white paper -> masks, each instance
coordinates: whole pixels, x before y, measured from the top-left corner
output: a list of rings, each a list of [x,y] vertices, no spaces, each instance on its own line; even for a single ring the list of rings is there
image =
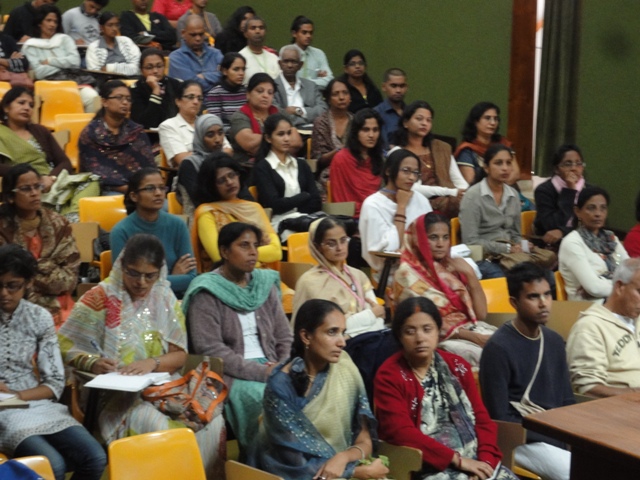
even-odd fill
[[[138,392],[151,385],[157,383],[162,383],[170,378],[169,372],[154,372],[143,375],[123,375],[117,372],[105,374],[99,375],[85,384],[86,387],[113,390],[132,392]]]
[[[8,400],[14,398],[16,398],[16,394],[10,393],[0,393],[0,401],[3,401]]]

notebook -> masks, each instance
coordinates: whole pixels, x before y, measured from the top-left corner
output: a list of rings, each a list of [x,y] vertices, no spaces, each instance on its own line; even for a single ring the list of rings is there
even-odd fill
[[[163,383],[171,378],[169,372],[154,372],[143,375],[123,375],[117,372],[111,372],[111,373],[99,375],[85,384],[86,387],[111,390],[116,390],[130,392],[138,392],[153,384]]]

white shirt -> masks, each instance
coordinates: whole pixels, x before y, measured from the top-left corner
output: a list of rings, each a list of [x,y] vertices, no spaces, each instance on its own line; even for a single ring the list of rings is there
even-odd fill
[[[238,317],[243,331],[244,355],[245,359],[265,358],[265,355],[259,340],[255,312],[248,312],[246,313],[238,313]]]
[[[273,79],[277,78],[281,71],[278,61],[278,57],[274,54],[263,49],[263,51],[259,54],[253,53],[248,46],[238,52],[246,59],[246,67],[244,80],[243,82],[245,86],[248,85],[250,78],[256,73],[263,72],[269,74]]]
[[[283,86],[284,84],[285,91],[287,98],[287,106],[299,107],[303,112],[303,117],[307,116],[306,115],[306,111],[304,107],[304,103],[300,92],[301,86],[301,81],[297,79],[294,87],[291,87],[290,83],[286,80],[283,74],[281,72],[280,76]]]

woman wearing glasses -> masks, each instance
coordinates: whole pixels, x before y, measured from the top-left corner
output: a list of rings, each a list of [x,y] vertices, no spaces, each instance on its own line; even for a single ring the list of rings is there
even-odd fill
[[[555,153],[552,162],[554,173],[551,178],[538,186],[534,193],[537,213],[534,225],[536,234],[542,237],[542,246],[549,247],[557,251],[561,240],[577,226],[574,211],[580,192],[588,185],[584,178],[584,170],[586,166],[580,148],[575,145],[566,144],[559,147]]]
[[[144,132],[142,126],[129,119],[132,98],[130,90],[122,81],[113,80],[105,83],[101,88],[102,108],[82,132],[78,141],[81,172],[90,172],[100,176],[103,195],[115,195],[125,193],[132,174],[143,167],[156,167],[148,137]]]
[[[367,63],[364,55],[360,50],[352,49],[345,54],[343,63],[344,67],[344,73],[340,78],[348,87],[351,98],[351,102],[349,106],[349,111],[353,113],[364,108],[373,108],[383,101],[382,94],[375,84],[366,73]]]
[[[107,73],[114,73],[122,75],[132,76],[139,75],[140,71],[139,63],[141,54],[138,46],[128,37],[119,35],[120,21],[118,15],[112,12],[102,12],[98,20],[100,26],[101,38],[89,44],[86,54],[86,65],[89,70],[101,71]]]
[[[187,336],[184,316],[167,280],[167,269],[162,244],[154,235],[136,234],[128,240],[123,251],[115,262],[108,278],[86,293],[79,299],[66,324],[58,333],[64,362],[80,371],[102,374],[118,371],[123,374],[138,375],[154,372],[169,372],[174,380],[180,377],[178,371],[187,360]],[[133,435],[175,428],[181,425],[142,399],[140,393],[113,391],[104,394],[98,419],[100,440],[107,445],[114,440]],[[195,434],[208,478],[220,478],[223,474],[225,435],[223,415],[219,415]]]
[[[65,218],[49,209],[42,208],[41,199],[42,192],[45,187],[41,177],[33,167],[27,164],[21,164],[13,167],[4,175],[2,181],[3,203],[0,207],[0,244],[17,244],[31,252],[38,261],[38,269],[26,299],[47,309],[53,317],[57,329],[65,321],[73,305],[71,294],[76,287],[80,262],[80,256],[71,232],[71,227]]]
[[[322,299],[331,301],[339,305],[346,317],[346,335],[353,337],[359,334],[384,329],[385,308],[377,303],[373,288],[367,276],[361,270],[346,265],[350,238],[346,234],[345,226],[339,221],[331,217],[327,217],[314,222],[309,229],[309,248],[312,256],[317,261],[318,265],[304,273],[296,285],[293,309],[293,319],[304,302],[311,299]]]
[[[166,263],[169,274],[167,278],[173,291],[178,298],[182,297],[192,279],[196,277],[196,264],[191,245],[189,232],[184,221],[176,216],[163,211],[167,188],[158,169],[150,167],[145,167],[134,174],[130,179],[125,197],[125,205],[127,209],[128,217],[122,220],[115,225],[110,235],[112,258],[117,258],[129,238],[138,233],[144,233],[156,236],[162,243],[165,251]]]

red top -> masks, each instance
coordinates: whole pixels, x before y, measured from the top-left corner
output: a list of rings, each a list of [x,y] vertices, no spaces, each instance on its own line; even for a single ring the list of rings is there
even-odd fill
[[[640,224],[636,224],[627,234],[624,241],[624,247],[630,257],[640,257]]]
[[[333,156],[330,168],[330,175],[332,202],[356,202],[354,218],[359,218],[360,210],[363,202],[366,198],[379,190],[382,184],[382,178],[373,174],[371,170],[371,163],[370,159],[360,163],[351,153],[348,148],[343,148]]]
[[[191,0],[182,0],[180,3],[175,0],[154,0],[151,11],[162,14],[170,21],[176,21],[192,7]],[[180,31],[177,35],[181,35]]]
[[[402,351],[388,358],[378,370],[374,382],[374,402],[379,425],[378,430],[379,438],[392,444],[421,449],[423,461],[441,471],[446,469],[453,459],[455,451],[420,432],[421,416],[421,408],[424,391],[405,359]],[[437,350],[449,367],[452,374],[457,378],[470,401],[476,417],[475,427],[478,443],[477,460],[486,462],[495,468],[502,457],[497,445],[497,428],[483,404],[472,373],[470,364],[459,356],[441,350]]]

